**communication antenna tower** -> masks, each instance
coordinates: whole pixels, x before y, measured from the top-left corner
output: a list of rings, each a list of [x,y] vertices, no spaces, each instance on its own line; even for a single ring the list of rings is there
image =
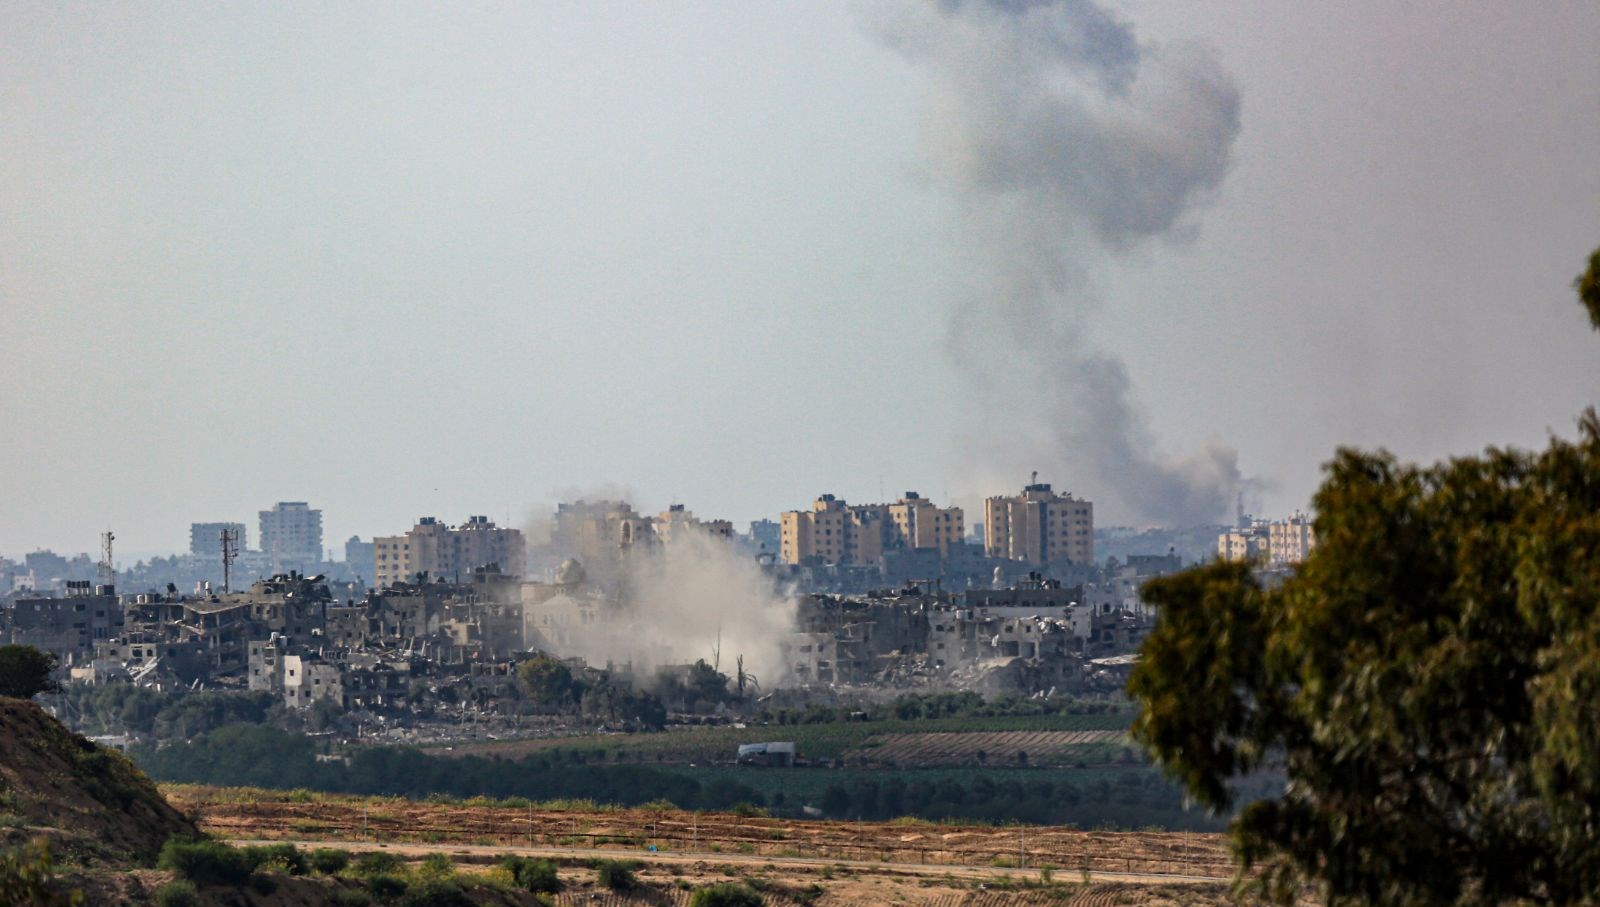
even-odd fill
[[[231,590],[231,571],[232,565],[238,554],[238,530],[231,528],[223,528],[220,533],[221,551],[224,575],[223,580],[223,592],[227,595]]]
[[[98,566],[102,584],[115,585],[115,576],[113,554],[114,533],[108,530],[101,535],[102,549],[102,559]]]

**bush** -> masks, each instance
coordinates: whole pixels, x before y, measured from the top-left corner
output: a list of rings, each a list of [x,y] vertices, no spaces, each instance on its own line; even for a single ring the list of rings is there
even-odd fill
[[[748,802],[741,801],[733,805],[731,809],[732,813],[736,816],[746,818],[764,818],[769,816],[769,812],[765,809]]]
[[[245,853],[255,868],[283,872],[290,875],[305,875],[309,867],[306,856],[298,848],[291,844],[285,843],[246,848]]]
[[[310,865],[316,872],[326,875],[334,875],[344,869],[350,862],[350,855],[348,851],[334,848],[317,848],[310,853],[309,858]]]
[[[631,891],[638,887],[638,881],[634,871],[634,865],[624,861],[608,860],[602,860],[596,866],[598,883],[605,888],[619,893]]]
[[[203,885],[208,884],[238,886],[248,881],[256,866],[250,855],[220,842],[208,840],[197,841],[183,838],[168,839],[161,851],[157,862],[158,868],[174,870],[182,877]]]
[[[42,692],[60,691],[61,685],[51,678],[58,665],[57,657],[31,646],[21,645],[2,645],[0,649],[0,696],[29,699]]]
[[[692,894],[689,901],[689,907],[761,907],[763,900],[762,896],[747,885],[740,883],[726,882],[699,889]]]
[[[417,871],[417,876],[422,880],[431,882],[438,881],[447,881],[455,875],[455,868],[449,857],[442,853],[431,853],[426,855]]]
[[[414,885],[396,902],[396,907],[475,907],[473,901],[467,896],[459,885],[449,881],[433,880]]]
[[[338,888],[330,893],[329,902],[336,907],[370,907],[372,901],[370,896],[364,891],[357,889]]]
[[[193,883],[185,880],[174,880],[160,886],[154,893],[155,903],[160,907],[200,907],[201,902],[197,891]]]
[[[37,907],[67,907],[82,903],[82,892],[64,890],[57,884],[49,842],[43,838],[17,847],[0,849],[0,904],[33,905]]]
[[[390,903],[407,893],[408,886],[405,880],[399,876],[385,873],[374,874],[366,880],[367,891],[381,902]]]
[[[558,876],[557,867],[553,860],[508,856],[502,861],[501,866],[511,874],[517,885],[531,892],[552,894],[559,893],[564,887]]]
[[[402,861],[392,854],[380,851],[373,851],[362,854],[355,859],[352,869],[354,874],[365,877],[370,877],[395,874],[403,870]]]

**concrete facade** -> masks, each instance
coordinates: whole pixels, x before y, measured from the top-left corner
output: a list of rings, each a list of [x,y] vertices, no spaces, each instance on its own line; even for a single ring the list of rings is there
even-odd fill
[[[1031,565],[1044,565],[1066,561],[1083,566],[1094,563],[1093,504],[1070,495],[1055,493],[1049,484],[1035,482],[1026,486],[1020,495],[989,497],[985,503],[985,545],[989,556],[1024,562]]]
[[[817,497],[809,511],[788,511],[780,517],[779,559],[784,563],[798,565],[875,565],[886,551],[927,548],[943,555],[962,540],[965,531],[964,514],[958,507],[940,508],[914,492],[909,492],[896,503],[851,505],[829,493]]]
[[[196,556],[217,559],[221,558],[221,533],[225,530],[233,530],[236,534],[237,552],[241,552],[248,547],[248,534],[245,524],[232,522],[191,523],[190,538],[190,553]]]
[[[521,530],[500,528],[484,516],[474,516],[459,527],[451,527],[432,517],[424,517],[405,535],[373,538],[373,574],[375,588],[382,589],[410,581],[422,573],[448,579],[469,575],[478,568],[495,565],[507,573],[521,574],[526,560],[526,546]]]
[[[274,573],[313,568],[323,560],[322,541],[322,514],[320,510],[310,508],[306,502],[280,502],[273,509],[259,511],[260,541],[261,551],[267,556],[270,568]]]

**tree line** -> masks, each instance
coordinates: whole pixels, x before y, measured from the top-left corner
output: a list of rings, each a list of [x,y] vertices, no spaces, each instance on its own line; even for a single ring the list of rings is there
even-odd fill
[[[474,756],[443,758],[405,747],[366,747],[348,751],[348,762],[316,760],[323,747],[310,738],[265,725],[227,725],[187,742],[134,747],[129,754],[151,776],[161,781],[425,798],[436,795],[539,801],[584,800],[627,806],[664,801],[682,809],[727,810],[746,803],[784,815],[799,816],[807,805],[829,818],[883,820],[899,817],[1120,827],[1212,828],[1218,824],[1202,815],[1185,812],[1180,790],[1150,771],[1136,770],[1082,784],[1050,780],[1042,770],[1037,778],[1021,779],[1016,772],[885,771],[837,773],[839,780],[808,801],[780,789],[784,780],[814,780],[819,769],[750,769],[755,786],[718,774],[696,778],[694,770],[591,762],[580,751],[532,755],[514,761]]]

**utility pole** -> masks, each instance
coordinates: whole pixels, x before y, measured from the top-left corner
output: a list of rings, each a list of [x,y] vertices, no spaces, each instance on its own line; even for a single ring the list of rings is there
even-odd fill
[[[220,533],[221,551],[224,575],[223,580],[223,592],[227,595],[231,590],[231,567],[238,554],[238,531],[230,528],[223,528]]]

